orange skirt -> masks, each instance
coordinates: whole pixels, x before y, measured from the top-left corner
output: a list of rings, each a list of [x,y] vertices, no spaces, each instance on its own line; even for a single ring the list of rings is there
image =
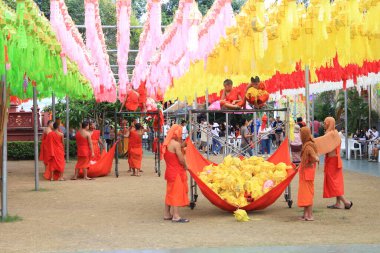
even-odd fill
[[[330,198],[344,195],[344,187],[343,170],[342,168],[338,168],[338,157],[326,157],[325,159],[324,176],[324,187],[323,198]]]
[[[176,206],[180,207],[189,205],[188,192],[188,188],[187,181],[188,180],[182,181],[180,176],[178,174],[174,182],[167,182],[167,187],[165,203],[170,206]]]
[[[44,175],[43,175],[46,180],[50,180],[53,172],[53,178],[54,180],[58,180],[60,176],[61,172],[54,168],[58,168],[55,161],[49,161],[49,162],[46,168]],[[62,172],[63,174],[63,171]]]
[[[128,159],[129,167],[132,168],[137,169],[141,169],[142,154],[142,150],[139,148],[136,150],[132,149],[129,149],[128,154]]]
[[[305,207],[313,205],[314,193],[314,187],[315,169],[316,165],[315,164],[311,167],[305,168],[301,168],[299,174],[299,181],[298,198],[298,202],[297,202],[299,207]]]
[[[78,160],[75,167],[77,169],[84,169],[89,167],[90,163],[90,157],[88,157],[78,156]]]

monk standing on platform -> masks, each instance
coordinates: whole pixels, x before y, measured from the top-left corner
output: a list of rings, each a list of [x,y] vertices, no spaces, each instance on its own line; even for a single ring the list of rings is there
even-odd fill
[[[98,161],[101,157],[100,145],[104,150],[103,144],[100,138],[100,130],[97,130],[96,127],[95,122],[91,122],[89,126],[89,132],[91,136],[92,143],[95,156],[91,158],[91,161]]]
[[[298,204],[299,207],[304,207],[304,213],[300,220],[307,221],[314,221],[313,214],[314,182],[316,164],[319,160],[316,146],[309,127],[305,127],[301,129],[301,139],[303,144],[301,154],[301,166],[299,174]]]
[[[87,173],[90,163],[91,158],[95,156],[93,147],[90,133],[88,132],[89,128],[89,123],[87,122],[83,122],[82,124],[82,128],[76,133],[77,155],[77,159],[78,159],[77,163],[75,167],[75,174],[72,180],[77,180],[79,173],[82,168],[83,171],[85,181],[86,180],[90,180],[92,179],[87,176]]]
[[[220,105],[222,109],[230,109],[234,110],[239,109],[243,106],[243,101],[237,89],[233,89],[233,84],[232,80],[228,79],[226,79],[223,84],[224,85],[224,89],[222,93],[220,101]]]
[[[180,125],[174,124],[170,129],[164,141],[162,149],[166,166],[165,178],[167,181],[167,188],[165,201],[164,220],[170,220],[177,223],[186,223],[190,220],[181,217],[179,213],[179,207],[188,206],[189,204],[188,194],[187,175],[186,173],[187,167],[182,150],[184,146],[182,143],[182,128]]]
[[[144,130],[139,122],[134,125],[134,129],[131,127],[128,133],[126,134],[129,139],[128,152],[128,158],[129,168],[134,173],[130,176],[135,176],[139,177],[140,176],[141,164],[143,154],[142,143],[142,137]]]
[[[45,179],[53,181],[54,180],[64,181],[63,175],[66,163],[65,161],[64,140],[64,136],[59,129],[59,125],[56,121],[53,125],[53,130],[48,135],[45,141],[46,149],[47,150],[48,162],[47,169],[44,174]]]
[[[50,120],[47,122],[47,126],[44,128],[42,137],[41,142],[39,160],[42,161],[43,161],[45,168],[45,174],[48,169],[47,167],[48,163],[47,150],[46,139],[49,133],[52,131],[53,127],[53,122],[54,121]]]
[[[336,203],[326,207],[333,209],[349,209],[353,206],[353,202],[349,201],[344,198],[344,187],[343,170],[342,161],[340,155],[340,142],[334,150],[326,154],[325,160],[324,173],[324,187],[323,198],[329,198],[336,197]],[[335,119],[331,117],[327,117],[324,122],[325,132],[327,134],[332,134],[339,135],[335,128]],[[343,202],[343,208],[342,204]]]

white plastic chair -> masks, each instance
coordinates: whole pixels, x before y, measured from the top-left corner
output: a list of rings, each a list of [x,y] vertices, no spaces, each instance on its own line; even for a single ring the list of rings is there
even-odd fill
[[[361,143],[360,143],[357,141],[353,139],[349,139],[349,146],[348,144],[349,148],[349,154],[348,156],[350,160],[351,155],[351,151],[354,151],[355,159],[357,159],[357,151],[359,151],[359,156],[362,157],[362,154]],[[355,144],[359,145],[357,146],[359,147],[355,148]]]
[[[240,150],[242,140],[241,142],[241,137],[240,135],[237,139],[236,137],[235,144],[235,148]]]
[[[341,138],[341,149],[340,147],[341,157],[345,151],[346,152],[345,142],[345,138]]]

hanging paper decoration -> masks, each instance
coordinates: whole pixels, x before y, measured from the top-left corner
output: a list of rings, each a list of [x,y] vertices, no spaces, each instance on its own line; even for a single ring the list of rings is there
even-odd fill
[[[100,102],[104,101],[111,102],[116,102],[116,82],[112,71],[109,62],[109,56],[108,56],[103,32],[101,28],[101,23],[99,11],[99,4],[97,0],[85,0],[85,15],[86,37],[86,44],[90,51],[93,57],[95,62],[99,69],[99,93],[96,100]]]
[[[118,67],[119,89],[119,100],[124,101],[127,92],[130,88],[128,74],[127,70],[128,56],[130,44],[130,26],[131,4],[131,0],[117,0],[116,4],[117,12],[117,45],[118,51],[117,55]]]

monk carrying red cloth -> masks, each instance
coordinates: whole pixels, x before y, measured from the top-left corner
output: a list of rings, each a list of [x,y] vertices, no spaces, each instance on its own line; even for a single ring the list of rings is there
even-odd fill
[[[45,127],[43,133],[41,141],[40,151],[39,160],[42,161],[43,161],[45,168],[45,174],[48,169],[47,167],[48,163],[48,158],[50,158],[46,155],[48,154],[47,150],[46,139],[49,133],[52,131],[53,127],[53,121],[51,120],[50,119],[47,123],[47,127]]]
[[[187,168],[184,156],[182,152],[182,128],[180,125],[174,124],[168,132],[163,144],[162,151],[163,152],[166,165],[165,179],[167,180],[167,187],[165,203],[164,220],[172,220],[172,222],[186,223],[190,220],[182,218],[179,213],[179,207],[181,207],[189,205],[188,193],[187,176],[186,172]]]
[[[53,130],[48,134],[45,142],[46,150],[47,154],[46,155],[48,158],[47,169],[44,174],[44,178],[51,181],[55,180],[64,181],[63,175],[66,163],[65,161],[64,140],[64,136],[59,130],[59,124],[55,122],[53,126]]]
[[[100,145],[104,150],[103,143],[101,142],[100,135],[100,130],[97,130],[94,122],[91,122],[89,128],[89,134],[90,132],[93,147],[94,153],[95,156],[91,158],[91,161],[97,161],[101,158],[101,154]]]
[[[223,84],[224,85],[224,89],[222,93],[220,101],[220,105],[222,109],[234,109],[232,110],[240,109],[243,105],[243,101],[237,89],[233,89],[233,84],[232,80],[228,79],[226,79]]]
[[[140,176],[141,165],[143,153],[142,146],[142,137],[144,130],[141,124],[140,123],[136,123],[133,128],[131,128],[127,134],[128,139],[129,137],[128,152],[128,161],[130,170],[134,173],[130,175],[133,176]]]
[[[301,154],[301,168],[299,174],[298,204],[299,207],[304,207],[304,213],[300,220],[307,221],[314,221],[313,214],[314,184],[315,172],[316,164],[319,160],[316,146],[309,127],[301,128],[301,139],[303,144]]]
[[[75,167],[75,174],[72,180],[76,180],[78,177],[80,170],[83,170],[84,178],[85,180],[89,180],[93,179],[87,176],[88,169],[90,164],[91,157],[95,156],[94,152],[90,133],[88,132],[89,128],[89,123],[87,122],[83,122],[82,124],[82,128],[76,133],[77,155],[77,159],[78,159],[77,163]]]

